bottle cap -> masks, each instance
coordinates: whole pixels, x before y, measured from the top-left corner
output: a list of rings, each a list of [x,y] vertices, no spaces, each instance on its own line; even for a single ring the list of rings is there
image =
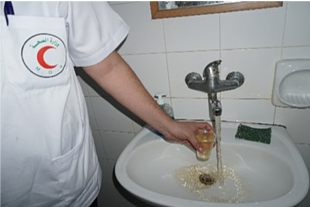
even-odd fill
[[[154,94],[156,95],[154,96],[156,100],[159,105],[164,105],[164,101],[163,97],[166,97],[166,94],[162,93],[156,93],[158,94]]]

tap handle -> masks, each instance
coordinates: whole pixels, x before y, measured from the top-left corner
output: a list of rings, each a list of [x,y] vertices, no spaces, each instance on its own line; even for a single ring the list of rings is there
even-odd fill
[[[238,87],[240,87],[244,82],[244,77],[242,73],[238,72],[232,72],[228,74],[226,78],[226,80],[236,80],[238,83]]]
[[[188,86],[191,82],[199,81],[198,82],[202,81],[202,78],[200,74],[193,72],[191,73],[190,73],[186,76],[185,81]]]
[[[219,74],[219,70],[218,66],[220,65],[222,61],[220,60],[216,60],[218,61],[214,61],[210,63],[205,67],[203,75],[205,78],[210,76],[217,75]]]

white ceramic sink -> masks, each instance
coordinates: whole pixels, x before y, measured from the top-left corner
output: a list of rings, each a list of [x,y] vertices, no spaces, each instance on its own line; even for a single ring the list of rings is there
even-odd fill
[[[237,193],[235,186],[231,180],[226,178],[224,188],[220,190],[217,183],[209,188],[201,190],[205,195],[226,200],[207,201],[201,200],[198,195],[182,185],[181,181],[177,176],[179,169],[183,167],[187,168],[194,165],[201,166],[207,165],[212,166],[216,166],[216,158],[215,147],[210,159],[206,162],[198,161],[194,151],[185,146],[178,144],[170,143],[153,133],[151,129],[143,128],[128,145],[122,153],[117,162],[115,170],[116,176],[123,187],[136,196],[154,206],[199,207],[218,206],[229,207],[238,206],[289,207],[297,205],[306,196],[309,186],[309,177],[307,169],[301,156],[286,130],[282,127],[272,126],[272,136],[270,145],[251,141],[247,141],[235,138],[238,123],[222,123],[222,159],[223,165],[229,169],[233,169],[235,173],[241,180],[243,196],[239,203],[226,203],[229,199],[234,197]],[[265,128],[271,126],[257,125],[246,125],[258,128]]]

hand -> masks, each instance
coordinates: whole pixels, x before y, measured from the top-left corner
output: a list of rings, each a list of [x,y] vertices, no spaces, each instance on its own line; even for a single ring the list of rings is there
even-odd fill
[[[209,132],[212,133],[214,132],[212,126],[206,122],[181,122],[175,121],[173,126],[168,129],[170,130],[166,133],[162,133],[168,139],[174,141],[181,142],[198,151],[201,152],[204,150],[202,146],[198,141],[195,136],[196,132],[200,129],[205,129]]]

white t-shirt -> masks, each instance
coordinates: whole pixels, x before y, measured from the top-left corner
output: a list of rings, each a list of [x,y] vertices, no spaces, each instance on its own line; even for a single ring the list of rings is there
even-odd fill
[[[15,15],[8,18],[10,26],[6,25],[3,10],[5,2],[0,2],[1,7],[1,30],[0,34],[1,50],[1,195],[1,206],[31,206],[62,207],[67,206],[80,207],[89,206],[98,195],[101,183],[101,172],[96,154],[88,118],[86,105],[82,91],[75,74],[73,66],[88,66],[96,64],[105,58],[118,47],[128,34],[129,28],[126,24],[110,7],[106,2],[51,2],[13,2]],[[47,64],[48,60],[53,62],[53,58],[58,64]],[[58,57],[58,53],[62,55]]]

